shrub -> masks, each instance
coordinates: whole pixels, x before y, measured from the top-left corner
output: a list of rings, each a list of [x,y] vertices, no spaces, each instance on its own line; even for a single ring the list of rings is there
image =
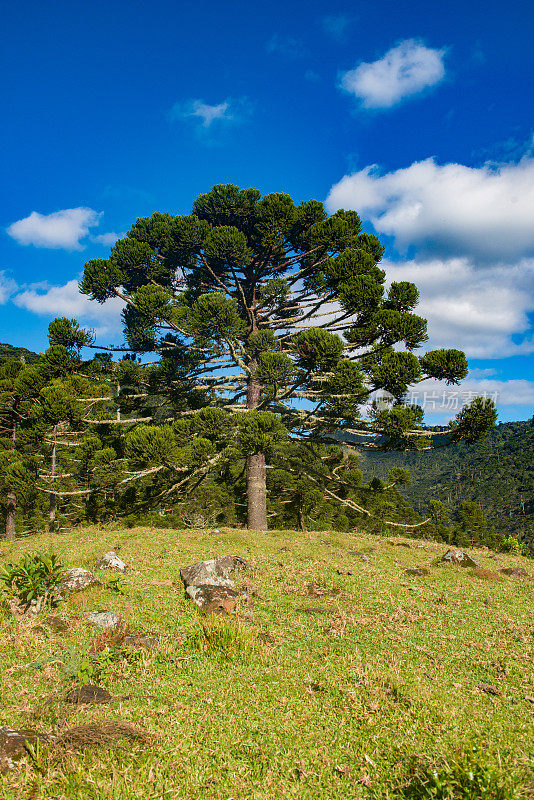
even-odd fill
[[[0,569],[0,579],[5,585],[8,591],[21,602],[29,604],[33,600],[43,596],[52,606],[56,599],[56,590],[63,567],[56,555],[50,554],[37,553],[33,555],[25,554],[17,564],[8,563],[4,568]]]

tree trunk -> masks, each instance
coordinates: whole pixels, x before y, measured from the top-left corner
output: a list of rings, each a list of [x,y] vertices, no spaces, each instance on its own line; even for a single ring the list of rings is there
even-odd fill
[[[7,539],[15,539],[16,535],[15,524],[16,498],[16,493],[10,489],[7,493],[6,522],[6,535]]]
[[[55,425],[53,431],[53,442],[51,458],[51,486],[54,491],[54,480],[56,471],[57,451],[57,425]],[[55,494],[51,494],[49,504],[49,531],[52,532],[55,530],[57,503],[57,497]]]
[[[266,469],[265,456],[260,453],[247,456],[246,467],[247,495],[248,521],[248,529],[267,531],[266,486]]]
[[[15,523],[16,501],[16,492],[10,488],[7,493],[6,518],[6,524],[5,531],[7,539],[15,539],[16,535]],[[16,444],[17,434],[17,429],[16,422],[13,422],[11,437],[14,448]]]
[[[301,504],[299,503],[298,507],[297,508],[297,513],[298,527],[301,532],[305,532],[305,527],[304,516]]]
[[[266,465],[264,453],[256,453],[248,456],[246,462],[247,504],[247,524],[249,529],[267,531],[267,514]],[[261,387],[252,374],[249,379],[247,389],[247,410],[253,410],[258,406],[261,395]]]

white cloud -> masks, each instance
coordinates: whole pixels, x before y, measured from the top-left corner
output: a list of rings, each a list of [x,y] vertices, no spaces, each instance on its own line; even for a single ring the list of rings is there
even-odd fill
[[[199,99],[195,99],[180,103],[176,103],[171,110],[170,114],[172,119],[197,119],[204,128],[209,128],[216,121],[228,121],[235,120],[235,115],[231,105],[231,101],[228,99],[218,104],[210,105]]]
[[[379,60],[369,63],[363,62],[357,67],[342,74],[341,79],[341,87],[361,100],[363,108],[380,109],[390,108],[403,100],[439,83],[445,75],[444,59],[445,51],[426,47],[421,41],[410,39],[401,42],[390,50]]]
[[[84,248],[80,242],[89,232],[90,228],[98,225],[101,214],[90,208],[80,207],[69,209],[65,209],[46,215],[34,211],[27,217],[13,223],[7,228],[7,233],[20,244],[53,249],[80,250]]]
[[[110,246],[114,245],[117,240],[124,237],[126,235],[125,232],[117,233],[112,231],[106,233],[100,234],[92,237],[92,241],[102,244],[106,246]]]
[[[0,305],[4,305],[10,298],[15,292],[18,288],[16,282],[7,275],[4,271],[0,271]]]
[[[76,318],[79,322],[94,328],[97,335],[104,335],[117,336],[122,329],[121,312],[124,304],[120,298],[114,298],[100,304],[79,292],[77,279],[73,279],[65,284],[58,286],[52,286],[34,285],[15,295],[13,299],[14,304],[34,313],[52,318],[64,316],[70,318]]]
[[[471,167],[453,163],[439,165],[431,158],[382,175],[375,166],[369,166],[343,178],[331,188],[327,201],[328,210],[333,211],[342,207],[355,209],[365,218],[370,220],[377,231],[394,237],[396,245],[403,250],[412,244],[421,252],[447,256],[468,255],[477,259],[492,262],[517,259],[534,253],[534,158],[526,156],[517,163]]]
[[[411,281],[420,289],[420,301],[415,312],[427,319],[430,339],[425,348],[430,349],[454,347],[463,350],[469,358],[497,358],[534,353],[534,338],[529,334],[530,326],[528,314],[534,310],[534,259],[525,259],[515,264],[496,265],[483,270],[476,269],[467,258],[439,259],[384,263],[388,281]]]

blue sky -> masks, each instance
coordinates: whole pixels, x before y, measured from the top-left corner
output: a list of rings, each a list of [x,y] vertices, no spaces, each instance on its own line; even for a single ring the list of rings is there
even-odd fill
[[[534,12],[526,2],[451,2],[440,6],[425,2],[269,2],[117,2],[22,2],[4,9],[1,56],[3,118],[0,217],[0,340],[42,351],[49,319],[59,315],[75,316],[96,329],[102,344],[121,341],[118,304],[101,307],[77,295],[76,281],[87,259],[106,255],[115,236],[126,230],[136,218],[160,210],[187,213],[195,196],[221,181],[290,193],[297,202],[312,197],[326,201],[329,209],[352,207],[360,212],[368,231],[376,230],[387,245],[386,262],[389,279],[413,279],[421,289],[420,312],[429,319],[430,346],[453,346],[465,349],[473,372],[444,409],[426,386],[429,418],[440,419],[456,411],[455,404],[483,391],[497,399],[501,420],[529,418],[534,408],[534,115]]]

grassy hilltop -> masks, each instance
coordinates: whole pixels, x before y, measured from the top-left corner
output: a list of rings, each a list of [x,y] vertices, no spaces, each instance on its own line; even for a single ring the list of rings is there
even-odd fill
[[[70,597],[53,612],[69,624],[67,633],[54,633],[40,624],[14,621],[5,610],[0,618],[1,725],[60,733],[84,722],[127,722],[145,731],[145,741],[84,748],[76,745],[58,752],[38,751],[19,772],[0,778],[0,798],[151,800],[159,799],[225,800],[305,798],[509,798],[533,796],[534,622],[533,617],[534,581],[499,575],[501,567],[521,566],[533,573],[531,560],[474,550],[484,568],[482,572],[436,563],[445,550],[444,544],[332,533],[273,532],[253,534],[239,529],[222,533],[88,527],[60,536],[45,535],[0,544],[0,567],[28,552],[54,550],[66,566],[92,567],[103,553],[113,548],[131,568],[118,583],[124,594],[113,591],[112,572],[101,573],[106,585]],[[240,554],[253,566],[237,578],[249,588],[250,598],[230,617],[203,617],[182,592],[179,567],[224,554]],[[87,624],[86,612],[100,609],[116,611],[135,630],[160,637],[155,650],[122,649],[101,639],[93,656],[88,647],[101,632]],[[62,702],[68,690],[83,683],[97,683],[116,698],[111,705],[75,706]],[[426,565],[429,575],[408,575],[406,569]]]

